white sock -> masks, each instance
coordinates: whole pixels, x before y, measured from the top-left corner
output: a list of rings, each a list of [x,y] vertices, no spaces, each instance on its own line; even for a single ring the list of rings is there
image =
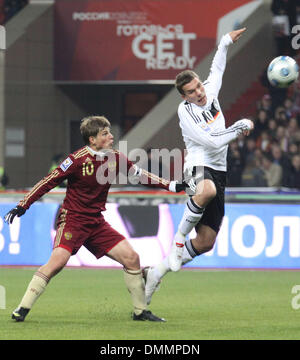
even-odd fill
[[[155,268],[154,266],[154,273],[157,278],[157,279],[161,279],[166,273],[170,271],[169,263],[168,261],[168,257],[166,257],[161,261],[163,262],[159,263]]]
[[[45,290],[47,285],[50,280],[48,277],[39,271],[36,271],[36,272],[33,276],[32,280],[31,280],[23,297],[20,304],[19,303],[19,307],[23,307],[29,309],[31,309],[34,304],[39,297]]]
[[[157,280],[159,280],[167,274],[167,273],[172,270],[170,269],[168,256],[161,260],[163,261],[153,268],[154,274]],[[187,249],[185,245],[184,247],[182,259],[182,263],[183,265],[193,260],[193,258]],[[190,240],[186,241],[189,243]]]
[[[187,244],[191,243],[190,242],[190,240],[187,240],[187,242],[185,244],[182,256],[182,265],[183,265],[193,260],[193,258],[197,255],[193,256],[191,255],[187,248]]]
[[[191,231],[196,225],[200,220],[202,216],[205,209],[205,208],[199,206],[194,202],[192,198],[190,198],[187,203],[184,212],[183,216],[179,225],[178,230],[183,236],[185,236],[191,232]]]
[[[154,275],[158,281],[170,271],[169,263],[168,260],[168,256],[164,258],[161,263],[160,263],[154,267],[153,268]]]
[[[146,309],[146,305],[145,292],[144,282],[142,277],[142,273],[141,269],[137,270],[132,270],[126,269],[124,266],[124,280],[128,290],[131,295],[135,314],[138,315],[142,313],[142,311]]]

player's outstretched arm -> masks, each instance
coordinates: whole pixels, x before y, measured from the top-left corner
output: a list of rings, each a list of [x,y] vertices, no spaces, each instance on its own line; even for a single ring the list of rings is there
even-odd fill
[[[144,169],[140,168],[136,165],[133,165],[129,170],[128,175],[131,179],[136,178],[137,178],[139,183],[146,186],[153,187],[157,187],[162,188],[169,191],[177,193],[183,191],[187,191],[185,190],[191,186],[184,181],[180,182],[175,180],[169,181],[149,172]]]
[[[254,125],[252,121],[248,119],[241,119],[229,127],[225,129],[217,131],[212,132],[209,128],[207,129],[199,127],[195,122],[191,122],[186,125],[183,131],[183,135],[188,137],[194,141],[194,142],[204,146],[210,149],[218,149],[223,146],[228,144],[242,134],[247,136],[253,129]]]
[[[218,49],[213,59],[212,64],[210,69],[210,73],[207,79],[204,83],[206,87],[207,92],[217,97],[218,97],[219,92],[222,84],[222,80],[223,74],[225,70],[226,64],[227,53],[229,45],[236,42],[242,35],[246,31],[246,27],[241,29],[232,31],[222,36],[221,40],[219,44]]]

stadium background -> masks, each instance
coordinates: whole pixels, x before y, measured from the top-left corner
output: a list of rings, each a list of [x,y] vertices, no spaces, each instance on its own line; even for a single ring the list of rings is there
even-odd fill
[[[184,147],[177,121],[176,111],[180,98],[173,87],[174,75],[184,67],[183,54],[194,63],[196,71],[207,76],[211,59],[220,36],[234,28],[247,25],[247,33],[229,52],[220,100],[229,124],[242,117],[251,117],[256,123],[255,135],[248,139],[241,138],[230,146],[227,204],[226,228],[219,237],[225,238],[231,251],[219,252],[192,263],[195,267],[259,267],[298,268],[300,232],[299,202],[299,169],[293,169],[292,156],[299,154],[299,124],[292,129],[289,121],[292,117],[299,123],[299,84],[279,92],[267,86],[264,79],[266,66],[279,51],[297,58],[297,51],[291,48],[288,41],[279,48],[273,22],[275,16],[274,1],[215,1],[217,11],[211,12],[211,2],[190,0],[189,5],[195,9],[195,13],[205,12],[206,20],[199,23],[198,18],[182,14],[186,3],[178,0],[172,2],[172,12],[168,12],[170,0],[160,2],[138,1],[124,2],[115,0],[110,2],[1,1],[2,21],[6,30],[6,49],[1,51],[1,154],[0,161],[5,173],[2,177],[1,210],[2,215],[22,197],[27,190],[68,154],[82,145],[78,128],[80,119],[88,114],[104,114],[111,120],[115,141],[126,141],[128,156],[134,148],[151,149],[180,149],[184,154]],[[167,253],[186,197],[149,191],[143,187],[121,188],[113,185],[106,215],[137,247],[142,258],[147,253],[142,265],[157,263]],[[56,189],[35,206],[44,208],[34,217],[34,208],[12,228],[4,226],[1,219],[0,264],[40,265],[48,258],[55,229],[55,211],[63,197],[64,188]],[[272,153],[273,143],[280,146],[288,163],[277,161],[284,171],[280,182],[272,187],[265,180],[262,166],[250,167],[266,152]],[[173,51],[177,65],[163,68],[147,68],[146,44],[153,47],[152,60]],[[25,249],[44,227],[48,229],[44,248],[39,241],[36,255],[29,256]],[[275,133],[272,139],[268,123],[271,118],[277,122],[277,128],[286,127],[286,133],[282,136]],[[142,38],[137,48],[142,55],[130,46],[148,26],[152,39]],[[172,179],[175,161],[182,163],[183,155],[162,164]],[[240,240],[234,240],[230,234],[237,220],[243,222]],[[248,250],[251,260],[236,253],[235,241]],[[156,33],[159,26],[170,32],[160,42]],[[36,225],[36,234],[25,230],[32,222]],[[272,245],[278,249],[269,258],[267,248]],[[144,218],[152,218],[149,228],[138,225],[145,222]],[[99,260],[99,265],[115,265],[108,261]],[[162,237],[159,232],[164,226],[169,230]],[[42,221],[43,211],[52,213]],[[290,144],[295,144],[294,153],[289,153]],[[95,261],[91,259],[83,265],[95,265]],[[261,112],[267,112],[267,120],[262,119]],[[235,206],[242,219],[236,219]],[[266,232],[265,240],[261,240],[261,231]],[[157,246],[146,240],[150,236]],[[259,207],[248,205],[259,202]],[[267,140],[261,136],[267,132]],[[81,264],[73,259],[72,264]]]
[[[194,260],[189,266],[194,268],[251,269],[300,269],[300,263],[300,182],[299,178],[300,166],[296,164],[300,148],[300,92],[298,83],[285,90],[272,89],[266,81],[266,67],[275,56],[285,54],[292,56],[299,62],[299,52],[291,47],[291,35],[279,34],[273,23],[274,17],[281,12],[275,7],[280,1],[193,0],[127,1],[24,1],[0,0],[0,21],[5,28],[5,40],[0,51],[0,160],[2,189],[0,193],[0,266],[41,265],[49,259],[55,228],[55,218],[64,193],[64,187],[55,189],[34,205],[26,215],[9,226],[4,225],[2,216],[23,197],[27,190],[68,154],[82,145],[78,128],[80,119],[88,114],[104,114],[111,120],[116,145],[120,141],[127,141],[128,153],[137,148],[148,149],[179,149],[184,152],[176,111],[180,98],[173,87],[173,78],[182,68],[147,71],[145,58],[137,58],[130,49],[133,36],[126,34],[126,25],[135,24],[141,25],[178,24],[181,18],[184,33],[194,33],[184,44],[189,46],[190,61],[195,56],[194,67],[199,74],[207,76],[216,45],[221,35],[235,28],[247,26],[247,34],[229,50],[227,67],[220,96],[220,100],[228,125],[241,117],[250,117],[255,121],[256,131],[249,141],[241,138],[230,146],[228,184],[226,195],[226,215],[215,249],[211,252]],[[142,266],[157,264],[168,251],[186,200],[185,195],[176,195],[150,191],[143,187],[123,187],[113,186],[105,215],[109,222],[128,237],[141,256]],[[83,249],[68,264],[77,267],[119,267],[109,259],[96,260]],[[267,152],[283,172],[278,184],[267,183],[262,159]],[[171,37],[175,57],[182,57],[184,45]],[[84,20],[84,13],[102,13],[102,20]],[[182,162],[183,156],[166,165],[172,179],[175,162]],[[197,11],[184,16],[183,9],[187,2]],[[298,23],[295,7],[289,17],[291,26]],[[281,155],[276,159],[272,149],[272,145],[280,147]],[[124,38],[115,36],[117,25],[122,26]],[[205,13],[205,21],[197,21],[202,8]],[[171,1],[174,11],[168,12]],[[275,129],[270,125],[275,119]],[[74,13],[80,14],[75,21]],[[170,44],[168,37],[164,44]]]

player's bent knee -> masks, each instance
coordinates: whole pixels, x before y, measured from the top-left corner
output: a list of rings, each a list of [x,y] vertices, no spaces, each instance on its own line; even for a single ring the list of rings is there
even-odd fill
[[[140,261],[139,256],[132,247],[128,241],[129,240],[123,239],[125,240],[121,241],[109,251],[106,255],[114,260],[118,262],[126,268],[132,270],[138,270],[140,267]]]
[[[207,180],[205,184],[204,191],[204,192],[207,196],[207,197],[211,199],[215,197],[217,193],[216,187],[214,183],[212,181],[208,180]]]
[[[193,200],[195,201],[197,205],[201,206],[205,206],[216,196],[217,192],[215,185],[211,180],[206,180],[208,179],[204,180],[203,185],[200,191],[193,196]]]
[[[123,263],[124,267],[130,270],[138,270],[140,267],[140,260],[139,256],[136,252],[132,250],[133,251],[127,252],[128,253],[124,256]]]
[[[197,205],[201,206],[205,206],[216,196],[216,192],[213,190],[208,190],[208,191],[201,194],[197,194],[193,196],[193,200],[195,201]]]

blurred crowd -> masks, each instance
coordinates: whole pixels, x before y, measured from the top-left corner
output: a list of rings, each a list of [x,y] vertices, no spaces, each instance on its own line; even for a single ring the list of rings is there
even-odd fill
[[[272,26],[274,37],[276,43],[277,49],[277,55],[284,55],[295,56],[295,50],[292,45],[292,38],[296,35],[293,31],[294,26],[300,23],[300,0],[272,0],[271,5],[271,11],[273,15],[272,22]]]
[[[261,77],[261,83],[266,89],[266,93],[257,104],[257,110],[252,119],[255,125],[253,133],[248,137],[241,136],[238,140],[231,143],[228,150],[228,186],[257,187],[286,187],[300,189],[300,82],[296,83],[286,89],[282,89],[271,86],[267,78],[267,69]],[[299,50],[292,47],[292,37],[295,35],[292,30],[295,25],[300,24],[300,0],[273,0],[271,4],[271,10],[273,14],[272,25],[274,37],[277,47],[277,55],[289,55],[299,61]]]
[[[250,137],[241,136],[229,145],[228,152],[228,176],[227,187],[286,187],[300,189],[300,83],[295,84],[287,89],[278,89],[271,86],[268,81],[265,71],[261,79],[262,84],[266,87],[266,94],[258,101],[256,113],[252,119],[256,126]],[[277,46],[277,55],[287,55],[297,58],[297,51],[291,47],[292,26],[300,23],[300,0],[273,0],[271,4],[271,10],[273,14],[272,24],[274,36]],[[29,0],[0,0],[0,24],[4,24],[14,15],[27,4]],[[0,185],[4,188],[8,180],[5,174],[0,172]]]
[[[280,102],[276,104],[269,93],[265,94],[257,104],[257,110],[255,115],[252,119],[255,125],[255,129],[249,137],[245,137],[241,136],[235,141],[230,144],[228,150],[228,182],[227,186],[260,187],[287,187],[300,189],[300,87],[298,83],[286,90],[286,95]]]
[[[0,0],[0,24],[4,24],[13,16],[20,10],[28,3],[28,0]]]

